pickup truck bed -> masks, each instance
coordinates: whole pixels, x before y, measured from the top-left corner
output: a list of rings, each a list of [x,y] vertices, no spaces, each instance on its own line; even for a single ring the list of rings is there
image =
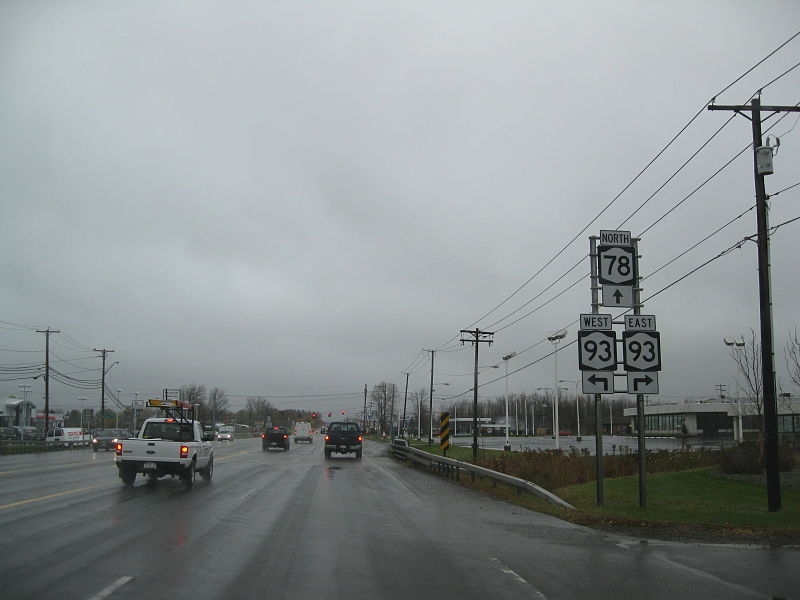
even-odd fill
[[[350,453],[355,453],[355,459],[361,459],[363,438],[357,423],[349,422],[334,422],[329,425],[325,439],[325,458],[330,459],[333,452],[341,453],[345,454]]]
[[[126,486],[132,486],[138,473],[147,474],[152,480],[167,475],[179,477],[187,487],[192,487],[197,471],[205,479],[211,479],[213,472],[213,449],[210,443],[204,439],[202,427],[198,421],[188,421],[169,418],[153,418],[146,421],[141,430],[138,438],[120,440],[116,445],[116,464],[121,479]]]

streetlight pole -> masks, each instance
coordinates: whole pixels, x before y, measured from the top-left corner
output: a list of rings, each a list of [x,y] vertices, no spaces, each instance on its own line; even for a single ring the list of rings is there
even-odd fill
[[[559,395],[558,382],[558,376],[557,355],[559,342],[566,337],[567,333],[566,329],[555,332],[548,336],[548,340],[554,343],[554,396],[554,409],[553,414],[554,424],[553,431],[555,442],[555,447],[557,451],[559,448],[559,435],[558,412]]]
[[[582,441],[580,426],[580,410],[578,394],[578,382],[573,380],[559,380],[559,383],[565,383],[567,382],[575,384],[576,412],[577,420],[577,441]]]
[[[741,348],[745,346],[744,338],[729,338],[725,337],[723,341],[725,345],[732,348],[731,352],[737,352],[736,348]],[[743,427],[742,414],[740,400],[738,393],[736,400],[737,404],[738,426],[738,442],[743,443]]]
[[[116,391],[117,393],[117,401],[116,420],[116,428],[119,428],[119,412],[121,404],[121,398],[120,400],[121,393],[123,390],[118,388]]]
[[[509,406],[508,383],[508,361],[512,358],[516,356],[517,352],[513,352],[501,358],[505,364],[505,372],[506,370],[505,383],[506,392],[505,397],[505,427],[506,437],[504,449],[506,451],[510,451],[511,449],[509,437]]]
[[[84,408],[84,403],[86,399],[87,398],[78,398],[81,402],[80,424],[81,429],[83,429]]]

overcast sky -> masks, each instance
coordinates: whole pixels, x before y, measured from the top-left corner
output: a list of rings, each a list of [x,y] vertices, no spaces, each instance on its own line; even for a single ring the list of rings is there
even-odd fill
[[[620,226],[638,236],[752,141],[749,120],[737,116],[690,164],[626,223],[628,219],[732,114],[704,111],[670,149],[580,237],[506,304],[484,317],[551,260],[713,96],[800,30],[800,2],[788,1],[467,2],[69,1],[0,1],[0,182],[2,217],[0,361],[11,379],[17,363],[43,362],[45,338],[35,328],[59,329],[51,338],[53,367],[78,379],[98,379],[100,362],[91,348],[112,348],[109,387],[122,389],[123,402],[189,383],[223,387],[239,408],[247,395],[267,395],[277,406],[355,411],[364,387],[388,380],[403,385],[408,368],[412,390],[428,386],[430,361],[423,348],[446,350],[436,354],[437,395],[456,395],[471,387],[472,350],[455,351],[460,329],[474,326],[496,332],[493,346],[481,346],[480,365],[498,364],[507,352],[521,352],[508,365],[513,371],[550,353],[553,345],[540,340],[591,310],[588,278],[536,312],[503,328],[588,274],[588,236]],[[662,339],[661,401],[713,396],[715,383],[734,387],[735,368],[721,339],[758,329],[756,246],[751,241],[646,303],[644,313],[655,314]],[[746,152],[641,238],[640,272],[646,276],[754,204],[752,155]],[[777,368],[784,389],[797,394],[785,372],[783,344],[798,322],[800,222],[781,227],[772,238],[772,271]],[[752,211],[642,284],[646,298],[757,229]],[[800,60],[800,36],[717,98],[717,104],[741,104]],[[800,132],[796,115],[788,115],[770,133],[782,135],[768,194],[800,182]],[[511,394],[554,385],[552,356],[509,377]],[[764,104],[793,105],[800,101],[800,67],[763,89]],[[799,187],[772,198],[772,225],[800,216]],[[99,405],[99,392],[52,384],[53,406],[74,408],[82,396]],[[575,344],[559,352],[559,378],[579,379]],[[0,381],[0,395],[19,394],[18,384],[32,384],[34,402],[44,395],[42,379]],[[504,394],[503,379],[480,388],[484,397]],[[505,373],[502,367],[481,374],[485,382]]]

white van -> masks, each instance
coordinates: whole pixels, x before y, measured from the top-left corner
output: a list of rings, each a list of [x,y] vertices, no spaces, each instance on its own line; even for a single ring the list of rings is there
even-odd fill
[[[306,441],[313,444],[313,431],[310,423],[304,422],[299,422],[295,424],[293,431],[294,442],[296,443],[299,441]]]
[[[47,431],[46,443],[60,443],[66,446],[70,446],[89,445],[91,438],[82,428],[70,428],[58,427]]]

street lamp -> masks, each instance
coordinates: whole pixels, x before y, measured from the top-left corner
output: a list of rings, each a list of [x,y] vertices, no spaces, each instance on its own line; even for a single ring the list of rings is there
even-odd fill
[[[730,352],[737,352],[736,348],[741,348],[745,346],[745,341],[743,337],[737,338],[724,337],[722,342],[727,346],[732,348]],[[737,393],[736,403],[737,401],[738,427],[738,441],[739,443],[743,442],[743,434],[742,415],[739,394]]]
[[[516,351],[502,357],[505,364],[505,369],[506,373],[505,380],[505,386],[506,390],[505,399],[505,427],[506,437],[504,451],[510,451],[511,449],[509,437],[509,406],[508,383],[508,361],[517,355]]]
[[[563,383],[568,382],[575,384],[576,408],[577,424],[577,441],[582,441],[580,430],[580,413],[578,393],[578,382],[573,380],[559,380],[559,383]]]
[[[554,363],[555,367],[554,380],[554,386],[555,390],[554,395],[554,431],[555,447],[557,451],[559,448],[559,435],[558,412],[559,395],[558,382],[558,378],[557,355],[559,342],[565,338],[568,330],[564,329],[548,335],[547,339],[554,343]]]
[[[82,406],[81,410],[80,419],[80,425],[81,429],[83,429],[84,407],[84,402],[88,399],[83,397],[77,399],[81,401],[81,406]]]

